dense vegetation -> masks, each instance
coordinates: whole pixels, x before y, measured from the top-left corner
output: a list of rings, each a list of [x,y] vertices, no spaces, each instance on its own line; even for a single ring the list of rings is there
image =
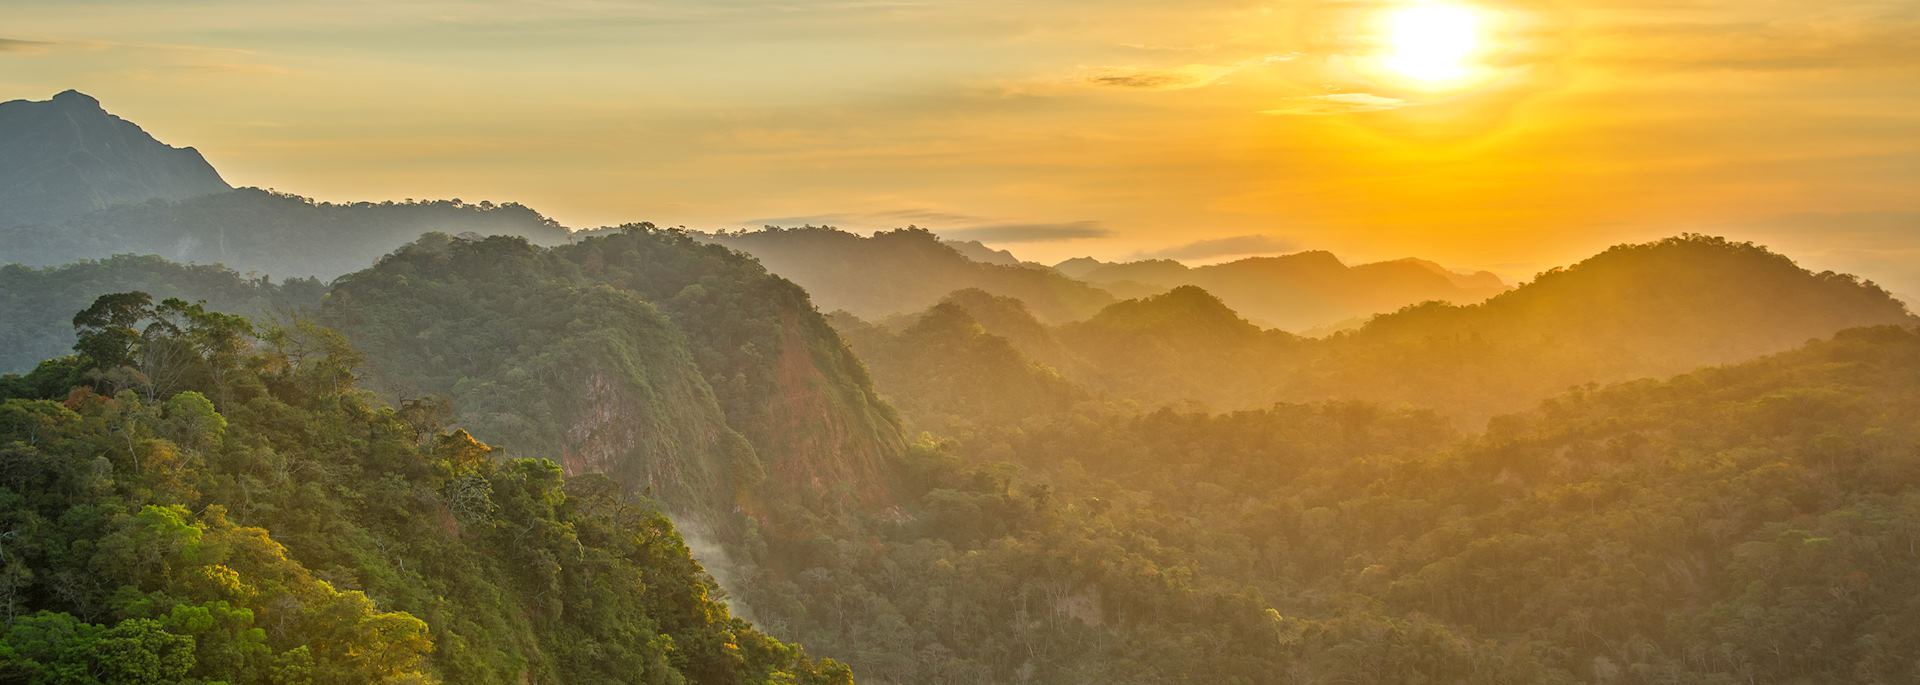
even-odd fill
[[[886,499],[891,465],[905,445],[896,420],[873,392],[860,365],[799,289],[726,248],[696,242],[684,233],[637,226],[547,250],[507,236],[473,240],[432,234],[384,259],[371,269],[340,279],[322,308],[323,319],[366,349],[374,382],[394,396],[449,396],[456,417],[483,438],[516,449],[551,446],[572,473],[604,472],[638,493],[653,489],[671,508],[712,521],[737,507],[757,507],[756,485],[768,479],[786,495],[824,506]]]
[[[824,310],[846,310],[868,320],[921,311],[955,290],[973,288],[1023,301],[1043,320],[1058,322],[1082,319],[1115,300],[1109,293],[1037,265],[984,263],[970,259],[926,229],[911,228],[879,232],[867,237],[829,227],[769,228],[757,231],[720,232],[706,237],[759,259],[771,272],[800,284]]]
[[[496,458],[463,431],[446,432],[437,413],[414,403],[397,410],[371,403],[352,384],[357,355],[336,335],[308,324],[258,331],[247,320],[176,300],[155,303],[144,292],[104,296],[73,320],[81,336],[76,352],[0,385],[0,681],[32,683],[700,683],[851,683],[843,666],[813,660],[732,617],[664,515],[625,502],[605,478],[565,479],[552,461]]]
[[[159,255],[175,261],[222,265],[243,272],[256,272],[280,278],[305,277],[331,278],[366,267],[382,255],[428,232],[516,235],[544,245],[566,242],[567,229],[521,204],[467,203],[456,200],[334,204],[258,188],[244,188],[179,200],[123,204],[63,220],[7,226],[0,222],[0,241],[5,261],[31,265],[50,265],[127,253]]]
[[[820,547],[802,580],[784,588],[789,612],[774,626],[853,660],[867,678],[898,682],[1219,682],[1730,683],[1901,682],[1920,675],[1920,658],[1902,647],[1920,638],[1920,605],[1913,600],[1920,541],[1920,463],[1910,454],[1920,435],[1920,334],[1905,328],[1859,329],[1786,355],[1676,378],[1573,392],[1463,437],[1433,412],[1389,411],[1358,403],[1287,405],[1234,414],[1082,412],[979,433],[953,449],[978,464],[956,470],[933,467],[908,524],[874,527],[883,545],[850,540]],[[748,598],[761,612],[780,605],[782,585],[771,578]]]
[[[277,667],[332,682],[420,677],[457,681],[626,682],[672,673],[694,682],[845,678],[730,617],[664,517],[633,502],[656,502],[712,540],[695,541],[743,614],[882,683],[1668,682],[1892,682],[1920,674],[1902,646],[1920,636],[1910,569],[1920,470],[1905,453],[1920,440],[1920,336],[1901,328],[1863,328],[1788,354],[1659,382],[1593,385],[1758,355],[1857,324],[1909,322],[1904,308],[1869,283],[1804,271],[1760,248],[1697,236],[1617,249],[1478,306],[1419,306],[1323,341],[1260,329],[1198,287],[1112,305],[1081,323],[1048,326],[1016,299],[979,290],[955,291],[926,312],[867,324],[847,313],[822,318],[804,291],[738,254],[678,232],[637,226],[549,249],[518,239],[429,235],[333,285],[319,312],[365,352],[370,381],[401,408],[384,410],[351,389],[352,351],[310,324],[264,334],[185,302],[105,301],[80,320],[80,353],[0,383],[11,404],[5,474],[57,471],[11,484],[5,530],[43,542],[4,548],[15,600],[6,647],[37,669],[94,669],[129,648],[169,677],[269,681]],[[201,540],[230,541],[229,527],[282,546],[279,558],[205,550],[155,567],[104,559],[91,543],[177,520]],[[157,270],[157,261],[121,259],[59,271],[9,271],[31,290],[68,282],[120,283],[89,272]],[[401,646],[328,653],[309,634],[379,624]],[[218,563],[253,590],[222,595],[181,573]],[[174,611],[241,614],[219,638]],[[917,428],[939,431],[909,442],[867,375]],[[212,272],[242,295],[285,289]],[[1745,304],[1729,277],[1767,294],[1769,308]],[[182,427],[223,423],[215,439]]]

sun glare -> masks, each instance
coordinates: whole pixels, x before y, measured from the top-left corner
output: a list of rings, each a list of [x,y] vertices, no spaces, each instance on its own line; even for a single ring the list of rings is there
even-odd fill
[[[1394,10],[1385,16],[1385,34],[1386,52],[1382,57],[1383,66],[1391,72],[1428,86],[1446,85],[1459,82],[1472,75],[1476,57],[1482,48],[1483,36],[1482,18],[1477,10],[1461,5],[1432,3],[1415,5]]]

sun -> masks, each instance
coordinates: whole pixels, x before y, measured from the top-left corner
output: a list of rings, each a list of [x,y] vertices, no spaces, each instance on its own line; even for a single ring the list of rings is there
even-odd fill
[[[1483,18],[1478,10],[1464,5],[1437,3],[1422,3],[1391,10],[1385,15],[1384,40],[1386,51],[1380,58],[1386,70],[1425,86],[1443,86],[1462,82],[1474,74],[1477,59],[1485,41]]]

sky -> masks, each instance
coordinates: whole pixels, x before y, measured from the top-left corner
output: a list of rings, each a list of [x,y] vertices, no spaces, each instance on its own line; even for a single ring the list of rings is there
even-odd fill
[[[1697,231],[1768,244],[1812,268],[1857,272],[1906,295],[1920,295],[1920,1],[1908,0],[1104,0],[616,0],[259,2],[255,0],[0,0],[0,101],[81,89],[170,144],[198,147],[230,182],[333,200],[441,198],[524,202],[574,228],[644,220],[705,230],[823,222],[863,231],[913,225],[1011,250],[1026,259],[1174,257],[1195,263],[1322,248],[1353,262],[1415,256],[1520,280],[1620,243]],[[1477,36],[1460,72],[1432,82],[1393,70],[1399,12],[1418,2],[1470,11]]]

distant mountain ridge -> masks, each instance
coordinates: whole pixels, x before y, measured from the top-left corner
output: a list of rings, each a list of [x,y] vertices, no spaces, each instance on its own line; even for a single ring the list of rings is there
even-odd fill
[[[175,262],[211,265],[287,278],[312,277],[328,279],[362,269],[383,255],[429,232],[512,235],[545,246],[568,242],[567,228],[519,204],[465,203],[458,200],[390,202],[330,203],[258,188],[232,188],[196,149],[168,147],[133,123],[107,112],[94,97],[70,89],[46,101],[0,102],[0,263],[51,266],[130,253],[159,255]]]
[[[1255,323],[1299,333],[1343,324],[1429,300],[1469,305],[1508,290],[1508,285],[1489,272],[1458,273],[1430,261],[1411,258],[1349,266],[1328,251],[1307,251],[1282,256],[1254,257],[1209,266],[1191,267],[1170,259],[1112,263],[1082,257],[1055,264],[1055,270],[1124,296],[1136,297],[1188,285],[1203,288]]]
[[[155,200],[177,201],[231,190],[230,186],[195,148],[176,148],[159,141],[137,125],[105,111],[97,98],[69,89],[45,101],[14,100],[0,103],[0,225],[58,220],[117,205]]]
[[[757,231],[706,233],[705,238],[755,257],[771,271],[802,286],[824,310],[843,309],[869,321],[917,312],[934,305],[953,291],[970,288],[1022,300],[1040,319],[1057,322],[1081,319],[1116,301],[1112,294],[1039,265],[988,263],[967,257],[988,249],[977,244],[957,246],[924,229],[908,228],[864,236],[829,227],[769,228]],[[980,255],[1000,262],[1005,259]]]

